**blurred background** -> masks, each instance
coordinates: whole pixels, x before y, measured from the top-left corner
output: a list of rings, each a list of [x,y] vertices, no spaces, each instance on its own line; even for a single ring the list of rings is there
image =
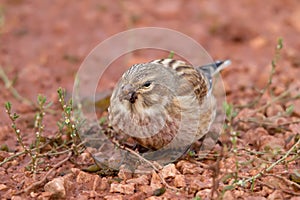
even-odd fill
[[[300,23],[300,3],[296,0],[277,1],[267,0],[222,1],[218,0],[211,1],[199,0],[151,0],[142,2],[121,0],[115,1],[99,1],[95,0],[77,1],[55,0],[34,1],[16,0],[0,0],[0,64],[10,78],[14,81],[16,89],[24,96],[35,101],[37,93],[42,93],[52,100],[56,101],[56,90],[60,86],[72,91],[74,77],[81,63],[91,50],[102,41],[117,33],[131,28],[151,26],[163,27],[173,29],[188,35],[201,44],[214,59],[232,59],[232,66],[223,72],[223,77],[229,100],[236,101],[237,94],[231,96],[241,90],[246,91],[243,96],[247,95],[247,88],[255,87],[262,88],[267,81],[271,67],[270,63],[274,56],[274,51],[278,38],[282,36],[284,43],[284,48],[282,66],[277,72],[282,74],[278,79],[278,83],[283,89],[299,77]],[[10,98],[13,104],[14,100],[1,81],[0,87],[1,93],[0,104]],[[143,60],[137,53],[131,62]],[[113,84],[107,82],[107,87],[111,88]],[[2,109],[0,115],[5,114]]]
[[[271,199],[290,199],[291,195],[299,195],[299,172],[294,170],[299,169],[299,153],[291,151],[300,129],[300,5],[299,0],[225,0],[150,0],[144,1],[130,0],[86,0],[82,1],[54,0],[0,0],[0,163],[14,152],[25,152],[17,139],[3,105],[8,101],[12,103],[12,111],[20,115],[16,123],[25,144],[31,147],[34,141],[38,141],[35,127],[36,107],[28,105],[28,101],[24,102],[24,98],[35,102],[39,93],[47,97],[47,102],[53,102],[40,125],[46,145],[42,152],[45,156],[37,170],[41,169],[41,173],[34,174],[32,180],[29,171],[24,171],[31,157],[23,155],[0,166],[0,196],[9,199],[19,199],[10,197],[37,180],[35,174],[51,181],[55,176],[70,177],[70,171],[81,174],[82,164],[89,161],[87,152],[72,157],[71,162],[62,163],[66,153],[75,149],[73,142],[64,149],[70,133],[59,130],[57,124],[72,121],[65,116],[58,99],[57,88],[66,88],[67,98],[71,97],[76,73],[86,57],[98,44],[117,33],[136,27],[162,27],[176,30],[191,37],[204,47],[214,60],[230,59],[233,63],[221,73],[226,91],[227,119],[224,130],[214,151],[204,165],[192,163],[188,161],[179,162],[175,165],[184,175],[182,182],[188,186],[182,190],[182,200],[197,195],[202,196],[211,190],[227,191],[227,199],[236,199],[240,198],[255,199],[260,197],[246,198],[258,194]],[[123,70],[132,64],[160,58],[169,54],[150,50],[144,51],[139,50],[133,53],[122,62],[114,61],[110,76],[104,74],[101,87],[110,91]],[[79,183],[78,180],[90,180],[93,188],[100,184],[97,190],[102,198],[111,193],[109,184],[123,179],[111,179],[104,176],[100,181],[99,176],[85,173],[89,176],[74,176],[72,190],[66,189],[75,200],[79,193],[83,194],[81,199],[88,195],[95,197],[93,191],[89,192],[85,181]],[[150,193],[141,189],[142,185],[132,189],[125,199],[132,193],[140,193],[134,199],[143,199],[144,193]],[[263,171],[266,176],[249,180],[255,180],[252,185],[239,182]],[[285,162],[268,172],[265,168],[276,160],[276,164],[290,154]],[[44,189],[42,185],[36,193],[30,192],[31,198],[43,199]],[[49,169],[57,164],[63,165],[48,177]],[[142,180],[146,185],[158,180],[157,174],[150,179]],[[279,37],[283,42],[283,48],[275,53]],[[240,183],[246,187],[235,188],[232,183]],[[106,118],[99,118],[105,130]],[[272,71],[272,61],[276,61],[274,65],[276,69]],[[175,195],[168,189],[165,194]],[[23,98],[16,96],[17,91]],[[107,199],[116,199],[114,195]],[[284,196],[280,193],[290,194]]]

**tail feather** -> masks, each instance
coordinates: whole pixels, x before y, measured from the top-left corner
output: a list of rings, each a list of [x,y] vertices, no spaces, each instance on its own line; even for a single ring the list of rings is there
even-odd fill
[[[197,66],[197,70],[205,74],[206,75],[212,76],[219,72],[225,68],[232,63],[231,62],[230,60],[226,60],[224,61],[217,61],[214,63],[209,64],[198,67]]]
[[[230,60],[226,60],[224,61],[217,61],[214,63],[209,64],[197,67],[197,71],[205,75],[209,82],[210,86],[211,89],[212,85],[212,77],[216,74],[218,73],[232,63],[231,62]]]
[[[231,61],[230,60],[227,60],[223,61],[216,61],[215,66],[216,66],[215,69],[214,73],[211,75],[216,75],[214,74],[218,73],[225,68],[231,64]]]

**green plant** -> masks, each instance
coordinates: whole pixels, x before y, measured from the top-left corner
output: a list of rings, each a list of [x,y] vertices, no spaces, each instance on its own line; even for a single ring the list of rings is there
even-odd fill
[[[38,105],[38,111],[35,116],[35,120],[34,127],[36,136],[35,139],[35,144],[30,147],[32,148],[26,147],[26,146],[23,141],[22,134],[21,136],[21,131],[18,127],[17,129],[17,124],[16,122],[19,117],[19,115],[15,113],[12,113],[12,106],[10,102],[6,102],[5,104],[5,108],[8,115],[12,123],[11,127],[16,135],[18,143],[21,145],[27,155],[28,154],[31,158],[31,163],[26,168],[30,171],[34,173],[37,173],[38,169],[37,169],[39,157],[40,157],[40,150],[41,146],[40,145],[42,141],[42,134],[44,129],[43,120],[43,119],[45,115],[45,109],[51,105],[51,102],[46,105],[46,97],[42,96],[43,95],[38,95],[37,101]]]
[[[285,118],[293,115],[294,109],[293,103],[286,107],[283,112],[279,112],[272,116],[266,115],[267,108],[276,103],[282,103],[284,104],[299,98],[300,94],[293,96],[292,97],[289,89],[285,91],[277,96],[274,95],[273,88],[273,80],[280,57],[280,54],[283,47],[283,40],[279,37],[275,50],[275,54],[271,64],[272,67],[268,79],[268,81],[264,88],[258,91],[258,97],[254,99],[251,103],[241,106],[224,103],[223,107],[226,114],[226,118],[225,131],[230,132],[230,139],[232,146],[232,150],[230,156],[234,156],[235,166],[235,170],[223,177],[221,181],[226,184],[228,182],[230,183],[224,187],[222,193],[223,194],[228,190],[232,190],[239,187],[249,188],[252,192],[258,184],[263,185],[260,178],[264,176],[268,176],[271,170],[276,166],[281,164],[288,168],[288,164],[287,163],[295,161],[295,159],[299,159],[299,154],[300,142],[298,137],[294,135],[295,141],[294,145],[289,150],[285,151],[281,148],[266,145],[262,151],[251,150],[247,148],[238,148],[237,141],[238,143],[238,133],[240,122],[247,123],[248,129],[254,129],[260,127],[262,127],[270,133],[277,134],[281,134],[285,131],[289,130],[288,127],[291,124],[299,123],[299,120],[288,121],[277,125],[276,120],[280,118]],[[245,176],[242,170],[244,170],[246,165],[254,165],[255,167],[256,174],[249,176]],[[252,108],[246,117],[242,117],[236,118],[239,109],[243,109],[244,108]],[[263,95],[266,94],[272,98],[266,102],[261,101]],[[239,158],[242,158],[246,156],[250,158],[244,162],[238,161]],[[280,175],[276,177],[286,181],[286,178]],[[243,154],[244,150],[248,154]],[[266,186],[272,188],[269,184]],[[290,181],[289,184],[293,184]]]
[[[26,154],[28,154],[31,158],[31,163],[32,165],[27,167],[31,170],[31,171],[36,172],[35,169],[36,170],[34,163],[35,163],[37,158],[36,154],[34,154],[30,148],[26,147],[25,143],[24,145],[23,139],[21,134],[21,130],[17,127],[16,121],[19,117],[19,115],[15,113],[12,113],[12,106],[10,102],[6,102],[5,105],[6,113],[8,114],[9,118],[10,119],[12,123],[11,126],[17,138],[18,143],[19,143],[24,150]]]
[[[78,130],[79,123],[75,118],[73,114],[73,106],[72,99],[71,99],[68,101],[65,99],[66,93],[64,89],[60,88],[57,90],[59,97],[59,101],[61,105],[63,111],[62,114],[62,118],[57,124],[61,133],[66,135],[69,138],[71,138],[73,144],[73,149],[75,154],[78,155],[78,150],[76,144],[78,144],[79,139]]]
[[[32,163],[33,171],[37,171],[38,159],[40,155],[41,146],[40,146],[42,142],[42,134],[44,130],[43,120],[45,115],[45,109],[49,108],[52,104],[52,102],[51,102],[47,104],[46,103],[47,100],[46,97],[40,94],[39,94],[37,98],[37,101],[38,111],[35,116],[34,128],[35,130],[35,154],[33,158]]]
[[[258,90],[258,95],[256,99],[248,105],[246,106],[252,107],[256,106],[260,101],[262,97],[267,91],[272,95],[273,95],[273,92],[271,86],[273,81],[273,77],[275,73],[278,63],[279,60],[281,56],[280,56],[282,48],[283,48],[283,39],[281,38],[279,38],[277,42],[277,44],[275,48],[275,53],[274,57],[271,62],[271,70],[268,79],[268,81],[264,88],[260,90]]]
[[[170,51],[169,56],[168,54],[168,58],[173,59],[174,57],[174,51]]]
[[[2,33],[2,27],[4,26],[5,20],[4,9],[2,5],[0,5],[0,37]]]

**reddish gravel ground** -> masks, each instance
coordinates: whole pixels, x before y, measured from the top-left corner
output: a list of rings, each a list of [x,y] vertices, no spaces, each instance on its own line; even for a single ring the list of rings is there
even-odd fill
[[[90,0],[86,1],[46,0],[42,1],[0,0],[0,65],[1,69],[0,92],[0,193],[1,199],[185,199],[300,199],[300,163],[299,159],[300,109],[300,38],[300,5],[297,0],[275,1],[268,0],[220,1],[149,0],[142,3],[135,1],[102,1]],[[161,27],[174,29],[190,36],[202,45],[214,59],[230,59],[233,64],[222,72],[228,104],[234,106],[227,108],[228,114],[224,130],[212,152],[204,159],[199,162],[191,155],[165,167],[157,173],[142,175],[129,173],[122,170],[118,172],[87,172],[83,170],[95,163],[86,149],[75,155],[70,143],[62,143],[71,140],[66,134],[66,128],[61,133],[56,123],[61,119],[62,111],[58,100],[57,89],[61,87],[66,89],[68,98],[72,92],[75,74],[83,60],[95,46],[112,35],[131,28],[148,26]],[[35,102],[39,93],[45,95],[48,101],[53,103],[43,119],[44,130],[42,134],[40,156],[36,174],[27,169],[32,159],[24,150],[18,141],[15,133],[11,127],[11,122],[5,110],[4,103],[8,101],[12,103],[12,111],[20,115],[16,123],[25,145],[35,144],[36,138],[34,124],[37,109],[15,96],[13,88],[24,98]],[[270,84],[269,82],[278,38],[282,38],[283,44]],[[114,77],[105,77],[102,83],[103,89],[111,90],[120,72],[116,71]],[[129,62],[131,64],[145,59],[145,53],[134,53]],[[158,54],[149,52],[148,58],[156,59]],[[5,80],[4,73],[12,82]],[[260,95],[259,91],[265,88],[265,92]]]

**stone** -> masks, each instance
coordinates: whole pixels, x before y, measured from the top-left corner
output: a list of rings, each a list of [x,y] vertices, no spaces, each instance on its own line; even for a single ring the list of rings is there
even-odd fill
[[[237,198],[234,198],[234,196],[232,192],[233,191],[228,190],[224,193],[223,198],[223,199],[230,200],[234,200]]]
[[[123,196],[118,194],[119,195],[107,195],[103,198],[106,200],[123,200],[124,199]]]
[[[300,200],[300,196],[294,196],[296,197],[293,197],[289,200]]]
[[[42,192],[38,197],[37,199],[40,200],[49,200],[52,194],[49,192]]]
[[[201,198],[202,199],[211,199],[211,189],[203,189],[205,190],[201,190],[196,193],[196,196]]]
[[[94,179],[94,176],[96,176],[82,171],[80,171],[76,178],[76,182],[80,184],[82,184],[93,183]]]
[[[266,200],[266,198],[261,196],[249,196],[244,199],[246,200]]]
[[[121,166],[118,173],[118,177],[121,178],[121,179],[126,181],[127,180],[131,178],[132,178],[132,172],[131,172],[123,166]]]
[[[139,190],[144,193],[148,195],[153,194],[153,190],[154,191],[152,187],[148,185],[141,185],[140,187],[139,185]]]
[[[11,200],[21,200],[24,199],[20,196],[13,196],[12,195]]]
[[[162,200],[163,198],[156,196],[152,196],[145,199],[146,200]]]
[[[3,190],[7,189],[8,187],[4,184],[0,184],[0,191]]]
[[[70,169],[73,174],[77,176],[81,170],[77,168],[72,168]]]
[[[161,171],[161,174],[164,179],[169,178],[174,178],[176,174],[179,174],[179,171],[178,171],[173,163],[169,164],[165,166],[164,167]]]
[[[134,184],[124,184],[112,183],[110,187],[110,192],[118,192],[124,194],[134,194],[135,187]]]
[[[97,175],[94,179],[92,190],[95,191],[97,190],[95,189],[97,189],[100,184],[101,186],[101,178],[98,176]]]
[[[175,187],[179,188],[186,187],[186,183],[184,175],[176,175],[174,179],[174,183]]]
[[[56,198],[65,198],[66,194],[66,191],[64,185],[64,181],[63,177],[58,177],[60,178],[56,178],[49,182],[44,186],[44,190],[51,193],[51,197]]]
[[[145,196],[143,192],[138,192],[132,195],[129,196],[131,197],[128,197],[128,200],[138,200],[146,198],[145,197]]]
[[[197,178],[193,179],[192,180],[190,184],[189,191],[189,192],[194,193],[201,190],[211,188],[212,184],[205,182],[202,181]]]
[[[186,175],[184,174],[201,174],[203,173],[203,169],[198,166],[195,164],[189,162],[189,161],[182,160],[180,161],[176,164],[176,166],[182,173],[182,174]]]
[[[277,200],[284,199],[284,197],[281,191],[277,190],[274,191],[274,192],[270,194],[267,198],[269,200]]]
[[[126,183],[132,183],[138,185],[143,185],[141,184],[145,185],[148,185],[149,183],[149,178],[145,175],[141,175],[143,176],[139,176],[139,177],[127,180]]]
[[[155,190],[156,189],[161,188],[163,186],[161,182],[161,179],[156,172],[153,172],[152,175],[150,183],[151,188]]]
[[[284,138],[280,137],[276,137],[268,135],[260,137],[259,141],[260,145],[260,150],[264,150],[268,149],[277,150],[284,149],[285,145],[285,143]]]
[[[78,185],[81,185],[81,189],[92,190],[94,186],[94,183],[95,177],[99,176],[97,175],[90,174],[82,171],[81,170],[76,178],[76,183],[78,183]]]
[[[101,180],[99,187],[98,187],[100,191],[105,191],[109,186],[109,185],[108,181],[106,177],[103,177]]]
[[[31,191],[33,192],[30,192],[30,196],[33,198],[35,198],[40,194],[35,192]]]

